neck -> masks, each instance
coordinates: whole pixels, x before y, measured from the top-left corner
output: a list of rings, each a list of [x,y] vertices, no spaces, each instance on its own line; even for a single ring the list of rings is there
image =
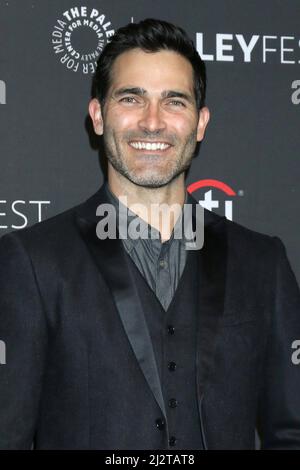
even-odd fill
[[[166,185],[158,188],[150,188],[137,185],[133,183],[118,173],[113,169],[109,169],[108,176],[108,184],[111,191],[116,197],[134,213],[160,232],[162,241],[166,241],[170,238],[176,222],[180,215],[185,201],[186,193],[184,177],[183,173]]]

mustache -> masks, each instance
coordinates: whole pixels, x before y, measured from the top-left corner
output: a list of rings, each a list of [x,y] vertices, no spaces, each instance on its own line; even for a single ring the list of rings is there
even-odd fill
[[[177,136],[176,136],[172,134],[167,134],[158,130],[153,132],[144,130],[146,131],[142,132],[128,132],[124,134],[124,140],[128,141],[133,140],[146,140],[150,142],[151,140],[155,142],[159,139],[160,140],[169,144],[174,145],[177,143]]]

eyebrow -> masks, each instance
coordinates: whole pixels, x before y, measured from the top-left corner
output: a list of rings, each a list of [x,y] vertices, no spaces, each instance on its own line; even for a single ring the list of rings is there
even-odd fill
[[[138,87],[124,87],[119,89],[118,89],[114,92],[114,96],[117,97],[118,97],[125,94],[134,94],[140,96],[147,94],[146,90],[142,88]]]
[[[161,95],[163,99],[164,98],[181,98],[191,103],[194,103],[194,101],[191,95],[181,91],[177,90],[165,90],[167,91],[163,91]]]
[[[187,102],[194,103],[194,100],[191,95],[181,91],[177,90],[166,90],[161,93],[161,97],[164,98],[181,98],[186,100]],[[147,91],[144,89],[140,87],[125,87],[118,89],[114,92],[114,96],[117,97],[121,96],[125,94],[133,94],[138,96],[142,96],[147,95]]]

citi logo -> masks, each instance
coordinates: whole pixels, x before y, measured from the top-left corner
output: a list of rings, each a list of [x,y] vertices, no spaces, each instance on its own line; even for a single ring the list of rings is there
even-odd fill
[[[209,38],[209,46],[204,39],[204,35],[201,31],[196,34],[196,48],[202,59],[206,61],[239,62],[244,62],[294,64],[300,63],[300,43],[299,38],[292,35],[283,36],[273,35],[264,35],[256,34],[250,35],[221,33],[217,33],[213,39]]]
[[[2,80],[0,80],[0,104],[6,104],[6,83]]]
[[[238,195],[243,197],[243,190],[239,190],[237,194],[230,186],[225,183],[218,180],[212,179],[204,179],[195,182],[191,184],[187,187],[187,191],[191,194],[200,190],[202,190],[202,199],[198,199],[197,195],[193,195],[198,201],[201,206],[206,209],[211,211],[220,207],[220,200],[213,198],[213,189],[203,192],[203,189],[209,188],[213,188],[220,191],[220,199],[223,200],[224,202],[224,214],[226,218],[232,221],[233,219],[233,198]]]

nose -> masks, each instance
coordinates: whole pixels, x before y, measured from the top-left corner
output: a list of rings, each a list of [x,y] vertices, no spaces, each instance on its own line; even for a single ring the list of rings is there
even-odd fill
[[[159,103],[155,102],[148,102],[147,106],[143,108],[141,119],[139,121],[139,127],[143,129],[144,131],[153,132],[157,133],[164,130],[166,126],[163,115],[163,111],[160,107]]]

